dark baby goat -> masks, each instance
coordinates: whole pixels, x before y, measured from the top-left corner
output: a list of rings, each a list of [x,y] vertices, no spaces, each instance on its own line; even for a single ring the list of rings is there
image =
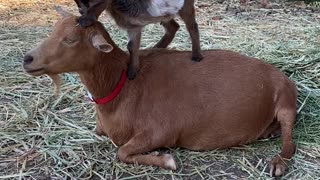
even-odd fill
[[[185,23],[191,38],[192,44],[192,61],[200,61],[204,58],[201,54],[198,25],[195,18],[194,0],[138,0],[75,0],[79,8],[79,12],[83,15],[77,20],[82,27],[86,27],[92,25],[97,20],[101,13],[105,10],[113,17],[118,26],[126,30],[128,34],[129,40],[127,48],[130,54],[130,60],[128,72],[128,79],[134,79],[139,69],[140,64],[139,57],[139,52],[142,28],[148,24],[161,22],[166,31],[165,35],[162,38],[154,47],[157,48],[165,48],[170,44],[179,28],[179,24],[174,19],[175,15],[179,15]]]

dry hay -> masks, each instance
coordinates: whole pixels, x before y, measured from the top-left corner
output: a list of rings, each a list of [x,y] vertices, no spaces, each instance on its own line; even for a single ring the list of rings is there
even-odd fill
[[[0,118],[0,178],[53,179],[138,179],[237,179],[241,178],[252,179],[268,179],[268,165],[272,157],[280,151],[280,139],[261,141],[257,143],[236,148],[216,151],[196,152],[183,149],[162,149],[175,155],[178,165],[178,170],[174,172],[148,166],[130,165],[119,162],[116,157],[117,149],[108,138],[96,136],[93,131],[95,124],[95,115],[93,107],[84,96],[85,89],[79,82],[76,75],[70,74],[65,74],[60,96],[55,97],[52,83],[48,77],[40,77],[34,78],[25,74],[21,66],[21,60],[24,53],[42,39],[46,37],[57,16],[52,10],[52,0],[39,5],[40,1],[30,1],[39,4],[24,7],[9,8],[2,12],[3,4],[17,1],[2,1],[0,5]],[[320,15],[301,8],[253,9],[237,12],[225,10],[226,4],[210,3],[210,1],[199,1],[197,5],[198,19],[203,49],[221,48],[234,50],[250,56],[261,58],[277,67],[295,81],[299,91],[298,116],[294,134],[294,140],[298,146],[297,152],[289,165],[289,170],[283,179],[316,179],[320,177],[320,53]],[[158,25],[151,25],[146,27],[143,36],[142,47],[150,47],[159,40],[164,30]],[[126,34],[115,27],[114,23],[105,16],[102,20],[117,44],[124,48],[127,41]],[[182,27],[170,47],[178,49],[190,49],[190,41],[184,25],[180,23]],[[46,11],[39,7],[50,9]]]

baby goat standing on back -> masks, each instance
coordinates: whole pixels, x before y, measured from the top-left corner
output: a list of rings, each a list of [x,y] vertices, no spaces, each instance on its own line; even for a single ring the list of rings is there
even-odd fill
[[[83,28],[92,25],[98,18],[105,8],[114,19],[118,26],[127,30],[129,41],[127,47],[130,54],[130,62],[128,72],[128,79],[134,79],[139,69],[139,51],[142,28],[148,24],[161,22],[166,31],[165,35],[162,38],[154,47],[157,48],[165,48],[170,44],[174,37],[176,32],[179,28],[178,23],[174,20],[174,16],[178,13],[186,25],[186,27],[191,37],[192,45],[192,60],[198,62],[203,59],[201,52],[198,27],[197,23],[195,19],[194,0],[138,0],[140,1],[132,0],[75,0],[79,8],[79,12],[83,15],[78,19],[79,23]]]

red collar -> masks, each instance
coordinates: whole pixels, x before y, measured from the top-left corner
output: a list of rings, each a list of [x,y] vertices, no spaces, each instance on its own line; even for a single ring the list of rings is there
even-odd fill
[[[103,98],[96,99],[95,100],[89,92],[88,93],[89,100],[92,102],[95,102],[97,104],[105,104],[111,101],[119,94],[123,87],[127,78],[127,74],[125,70],[123,70],[122,73],[121,78],[117,86],[111,93],[111,94]]]

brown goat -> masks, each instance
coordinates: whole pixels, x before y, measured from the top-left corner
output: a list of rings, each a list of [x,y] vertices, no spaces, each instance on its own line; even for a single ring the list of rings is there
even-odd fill
[[[171,154],[146,153],[161,147],[181,147],[193,150],[208,150],[219,149],[242,145],[253,142],[260,138],[271,136],[281,130],[282,144],[281,154],[275,156],[271,163],[270,173],[277,176],[282,175],[285,171],[287,160],[293,156],[295,149],[292,137],[292,132],[296,114],[296,87],[287,77],[272,66],[254,58],[247,57],[235,52],[223,50],[209,50],[203,52],[206,58],[202,63],[195,63],[185,60],[192,53],[188,51],[172,51],[164,49],[158,49],[141,51],[141,73],[136,79],[126,82],[120,92],[113,100],[106,104],[96,104],[97,118],[96,132],[100,135],[107,135],[113,142],[119,146],[118,155],[119,159],[124,162],[158,166],[164,168],[175,170],[176,164]],[[68,72],[75,72],[79,74],[82,82],[95,98],[101,98],[113,92],[118,83],[123,71],[127,69],[129,55],[116,46],[101,23],[97,22],[85,29],[76,25],[76,17],[64,12],[59,12],[65,17],[58,21],[51,35],[37,47],[26,54],[24,58],[24,69],[30,74],[36,76],[44,74],[55,75]]]
[[[119,27],[126,29],[129,39],[128,45],[127,47],[130,54],[130,60],[128,72],[128,79],[134,79],[139,69],[139,52],[141,36],[141,32],[144,26],[148,24],[161,22],[166,31],[165,35],[162,38],[154,47],[157,48],[165,48],[170,44],[179,28],[178,23],[174,20],[174,16],[178,13],[186,25],[187,29],[191,37],[192,45],[192,60],[197,61],[201,61],[202,59],[199,36],[198,24],[195,19],[194,0],[138,0],[75,0],[79,8],[79,11],[82,15],[78,21],[81,26],[86,27],[94,23],[105,9],[109,12]]]

